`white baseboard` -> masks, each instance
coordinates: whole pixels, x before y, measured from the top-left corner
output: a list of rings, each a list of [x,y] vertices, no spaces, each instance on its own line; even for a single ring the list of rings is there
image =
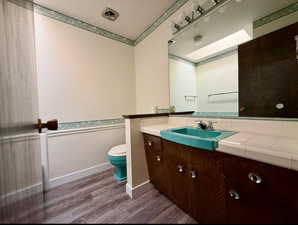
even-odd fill
[[[126,192],[130,197],[132,199],[138,198],[139,196],[152,189],[153,187],[153,185],[149,182],[151,181],[147,181],[133,188],[128,184],[126,186]]]
[[[68,174],[64,176],[55,178],[54,179],[50,179],[49,184],[44,188],[47,190],[60,186],[64,184],[78,180],[83,178],[89,176],[102,172],[103,172],[112,168],[113,168],[111,164],[109,163],[105,163],[94,167],[89,168],[79,171],[73,172],[75,173]]]
[[[33,185],[7,194],[8,195],[4,195],[0,196],[0,207],[6,206],[15,202],[18,201],[25,200],[23,199],[29,198],[37,194],[42,193],[43,189],[43,187],[42,183],[38,183],[38,184]]]

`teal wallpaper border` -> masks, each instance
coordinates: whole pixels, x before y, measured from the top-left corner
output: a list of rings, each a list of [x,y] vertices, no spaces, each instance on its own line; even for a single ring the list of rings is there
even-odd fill
[[[82,21],[72,17],[63,14],[40,5],[34,3],[34,10],[39,14],[50,18],[59,21],[73,26],[93,33],[100,35],[113,40],[118,41],[131,46],[134,46],[134,41],[132,40],[117,34],[111,32],[101,28]]]
[[[214,56],[204,60],[200,61],[197,64],[196,62],[196,66],[200,66],[214,61],[230,56],[238,53],[238,46],[237,48],[230,50]]]
[[[191,115],[171,115],[171,117],[180,117],[193,118],[197,118],[224,119],[243,120],[249,120],[268,121],[275,121],[294,122],[298,122],[298,119],[294,118],[293,119],[287,118],[278,118],[260,117],[240,117],[238,113],[232,112],[197,112]]]
[[[191,65],[195,67],[196,67],[196,63],[193,62],[184,58],[171,54],[169,54],[169,59],[175,60],[181,62]]]
[[[203,117],[205,116],[210,117],[239,117],[239,113],[237,112],[196,112],[192,114],[192,116]]]
[[[183,62],[191,65],[195,67],[203,65],[220,59],[233,55],[238,53],[238,48],[234,48],[236,49],[229,50],[220,54],[214,56],[198,62],[198,63],[193,62],[184,58],[171,54],[169,54],[169,58],[174,60]]]
[[[43,6],[32,2],[28,0],[9,0],[11,2],[28,9],[32,9],[34,6],[34,11],[39,14],[61,22],[65,23],[84,30],[94,33],[119,42],[126,44],[130,46],[135,46],[142,41],[154,31],[166,20],[177,11],[186,3],[190,0],[177,0],[171,7],[167,9],[165,13],[161,16],[149,27],[135,40],[133,40],[109,31],[94,25],[85,22],[75,18],[56,11]],[[32,7],[28,7],[28,3],[29,1]]]
[[[133,40],[93,25],[72,17],[65,15],[61,13],[38,4],[34,3],[29,0],[8,0],[11,2],[18,5],[31,10],[34,8],[35,12],[48,17],[56,20],[76,27],[96,34],[126,44],[130,46],[136,46],[141,42],[153,32],[164,22],[171,16],[178,11],[181,7],[185,5],[189,0],[178,0],[170,7],[152,24],[135,40]],[[254,29],[255,29],[269,23],[288,15],[298,11],[298,2],[285,8],[273,13],[258,20],[254,22]],[[178,32],[180,33],[184,28]]]
[[[298,11],[298,2],[295,3],[290,5],[289,6],[282,9],[264,17],[260,19],[255,21],[253,25],[254,29],[255,29],[267,24],[279,19],[285,16],[289,15]]]
[[[154,31],[164,22],[171,16],[176,12],[190,0],[178,0],[168,9],[167,9],[165,13],[161,16],[149,27],[139,36],[135,42],[135,46],[139,44],[141,42],[147,37]]]
[[[76,129],[87,128],[91,128],[100,126],[117,125],[124,124],[125,120],[122,118],[117,118],[117,119],[99,120],[85,121],[73,122],[63,123],[59,123],[58,128],[58,130],[67,130]]]
[[[28,0],[7,0],[10,2],[21,7],[28,9],[32,11],[34,10],[34,3],[32,1]]]

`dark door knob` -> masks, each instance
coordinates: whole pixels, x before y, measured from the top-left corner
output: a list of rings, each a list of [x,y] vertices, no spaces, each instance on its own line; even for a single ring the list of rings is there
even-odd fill
[[[42,120],[40,119],[38,119],[38,123],[35,126],[36,129],[38,129],[39,133],[42,133],[42,129],[48,128],[46,129],[50,130],[58,130],[58,120],[51,120],[46,123],[42,123]]]

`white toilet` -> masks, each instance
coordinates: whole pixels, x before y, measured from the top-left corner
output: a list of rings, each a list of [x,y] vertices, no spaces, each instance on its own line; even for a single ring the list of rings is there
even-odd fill
[[[127,151],[126,144],[122,145],[119,145],[112,148],[111,149],[108,154],[108,159],[115,168],[115,172],[114,176],[117,181],[125,181],[127,178],[127,164],[126,157]]]

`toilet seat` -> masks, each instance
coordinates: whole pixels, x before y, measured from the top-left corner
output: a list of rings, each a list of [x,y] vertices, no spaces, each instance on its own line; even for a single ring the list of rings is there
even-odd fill
[[[126,144],[124,144],[122,145],[116,146],[111,149],[108,154],[109,156],[116,157],[125,157],[127,152]]]

